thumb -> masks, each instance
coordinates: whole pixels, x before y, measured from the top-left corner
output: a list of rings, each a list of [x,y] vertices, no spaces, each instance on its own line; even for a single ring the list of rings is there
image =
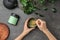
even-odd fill
[[[36,29],[34,28],[30,28],[30,31]]]
[[[41,23],[40,22],[38,19],[36,22],[37,27],[38,26],[39,27]]]

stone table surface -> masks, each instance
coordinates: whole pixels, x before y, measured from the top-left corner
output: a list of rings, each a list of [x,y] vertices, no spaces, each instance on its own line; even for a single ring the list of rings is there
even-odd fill
[[[30,15],[28,15],[24,14],[24,13],[20,8],[16,8],[12,10],[6,9],[3,4],[3,0],[0,0],[0,22],[4,23],[8,25],[10,30],[10,34],[7,40],[14,40],[18,35],[22,33],[25,20],[30,17],[40,18],[46,21],[47,22],[47,26],[48,28],[55,37],[59,40],[60,40],[60,0],[57,1],[55,5],[57,6],[55,6],[57,9],[57,13],[55,13],[51,12],[51,8],[52,7],[48,6],[50,10],[46,11],[40,10],[42,11],[37,10],[36,12],[40,13],[40,14],[44,15],[44,17],[40,17],[34,14],[34,13]],[[39,30],[37,27],[36,29],[27,35],[23,40],[48,40],[48,39],[44,33],[40,31]],[[11,13],[15,13],[19,15],[21,17],[19,21],[17,26],[14,26],[7,23],[9,22],[7,22],[11,14]]]

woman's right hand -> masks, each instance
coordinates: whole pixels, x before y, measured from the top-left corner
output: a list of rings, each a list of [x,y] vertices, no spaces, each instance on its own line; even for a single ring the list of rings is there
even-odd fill
[[[48,38],[50,40],[57,40],[53,35],[48,29],[46,25],[46,22],[40,19],[39,18],[36,22],[36,24],[40,30],[44,32]]]
[[[41,31],[45,31],[47,29],[46,22],[40,19],[39,18],[36,22],[36,24]]]

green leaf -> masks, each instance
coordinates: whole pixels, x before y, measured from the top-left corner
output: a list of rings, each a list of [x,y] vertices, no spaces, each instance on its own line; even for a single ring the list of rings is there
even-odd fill
[[[45,5],[46,1],[47,0],[39,0],[39,1],[41,5]]]
[[[56,8],[53,8],[51,9],[53,13],[56,13],[57,12]]]
[[[57,1],[55,0],[49,0],[50,3],[55,3]]]
[[[27,4],[28,0],[20,0],[20,1],[23,6],[27,6]]]
[[[28,3],[26,7],[24,7],[24,12],[27,14],[31,14],[35,9],[36,11],[36,9],[33,4],[33,3],[29,1],[30,2],[26,2]]]
[[[27,7],[29,8],[25,8],[24,12],[27,14],[30,14],[36,9],[32,7]]]
[[[43,7],[43,10],[47,11],[49,9],[47,7]]]

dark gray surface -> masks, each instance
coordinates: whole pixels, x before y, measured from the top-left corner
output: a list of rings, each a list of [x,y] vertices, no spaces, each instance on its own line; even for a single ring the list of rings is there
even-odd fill
[[[15,10],[10,10],[6,9],[3,5],[3,0],[0,0],[0,22],[6,23],[9,27],[10,29],[10,34],[8,39],[6,40],[14,40],[23,30],[23,26],[26,19],[30,17],[33,17],[42,18],[38,16],[34,14],[28,15],[24,14],[24,12],[18,8],[14,9]],[[60,40],[60,0],[56,3],[56,6],[55,6],[58,10],[58,12],[54,14],[54,13],[51,12],[51,10],[45,11],[41,10],[43,11],[36,11],[39,12],[41,15],[42,13],[45,17],[41,19],[43,19],[46,20],[48,28],[58,40]],[[26,40],[47,40],[49,39],[45,36],[46,35],[37,29],[36,29],[33,31],[23,39]],[[9,17],[12,12],[17,14],[21,17],[19,21],[17,26],[14,26],[7,23],[9,22],[7,22]],[[49,9],[51,9],[50,6]]]

